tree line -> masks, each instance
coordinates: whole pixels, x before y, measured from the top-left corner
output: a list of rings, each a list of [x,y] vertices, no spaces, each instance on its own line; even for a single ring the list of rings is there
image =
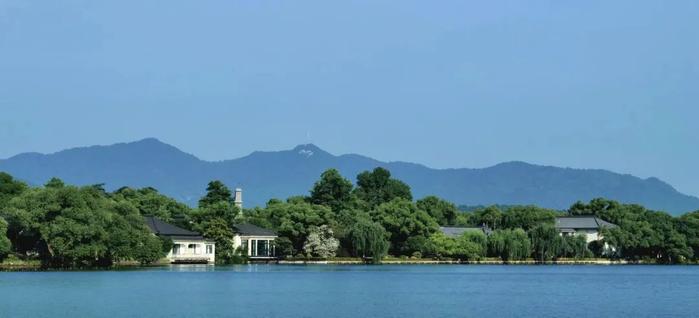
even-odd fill
[[[125,187],[109,193],[100,185],[78,187],[67,185],[55,177],[42,187],[30,187],[6,174],[0,172],[0,259],[9,255],[22,258],[37,258],[47,267],[81,267],[110,266],[116,262],[131,260],[147,264],[162,258],[172,246],[172,242],[152,236],[143,223],[142,216],[155,216],[167,222],[201,233],[217,242],[216,261],[224,264],[244,261],[244,253],[232,247],[233,224],[246,222],[274,230],[279,234],[274,246],[281,257],[323,258],[342,257],[361,257],[377,263],[388,255],[399,257],[454,259],[473,261],[489,257],[499,258],[506,262],[528,259],[550,261],[562,258],[603,257],[664,263],[696,261],[699,254],[699,211],[675,217],[663,212],[648,210],[641,206],[602,199],[575,203],[565,212],[533,206],[488,206],[462,211],[454,204],[432,195],[415,201],[408,185],[392,177],[387,169],[377,168],[358,174],[355,184],[333,169],[325,171],[306,196],[294,196],[284,200],[272,199],[264,206],[241,211],[234,205],[231,190],[219,181],[212,181],[196,207],[190,207],[160,193],[153,188],[136,189]],[[554,226],[555,218],[564,215],[592,215],[619,226],[602,230],[603,241],[588,243],[583,236],[561,236]],[[472,227],[457,237],[446,236],[439,226]]]

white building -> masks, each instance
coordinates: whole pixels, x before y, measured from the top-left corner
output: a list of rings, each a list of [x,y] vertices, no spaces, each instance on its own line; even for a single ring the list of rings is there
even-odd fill
[[[618,226],[591,215],[581,215],[579,216],[570,216],[556,217],[555,226],[561,235],[585,235],[586,239],[588,243],[601,240],[603,238],[600,232],[602,228],[614,228]]]
[[[145,217],[145,222],[150,229],[152,233],[160,237],[165,237],[170,238],[173,242],[173,247],[166,257],[172,264],[215,264],[215,242],[204,238],[201,234],[183,229],[165,222],[155,217]]]
[[[235,234],[234,239],[234,247],[241,247],[248,257],[252,260],[267,260],[276,258],[276,248],[274,242],[274,240],[279,236],[273,231],[250,224],[237,224],[233,229]]]

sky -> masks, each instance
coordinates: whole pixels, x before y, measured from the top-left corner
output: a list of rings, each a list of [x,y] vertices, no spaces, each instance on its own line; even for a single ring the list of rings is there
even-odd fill
[[[240,157],[256,150],[281,150],[311,142],[334,154],[358,153],[387,161],[410,161],[433,167],[485,167],[506,161],[519,160],[537,164],[579,168],[599,168],[645,177],[658,177],[686,193],[699,196],[699,1],[536,1],[382,1],[234,1],[73,1],[0,0],[0,159],[28,151],[49,153],[71,147],[132,141],[152,136],[208,161]]]

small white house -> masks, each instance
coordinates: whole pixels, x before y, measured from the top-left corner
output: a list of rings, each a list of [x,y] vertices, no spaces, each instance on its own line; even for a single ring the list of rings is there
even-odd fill
[[[278,236],[274,231],[263,228],[250,224],[237,224],[233,229],[235,234],[234,239],[234,247],[241,247],[248,257],[253,260],[267,260],[276,258],[276,249],[274,241]]]
[[[603,238],[600,232],[602,228],[614,228],[618,226],[591,215],[582,215],[580,216],[570,216],[556,217],[555,227],[559,231],[560,235],[585,235],[586,239],[588,243],[601,240]]]
[[[153,234],[162,237],[166,237],[171,239],[173,243],[173,247],[166,257],[173,264],[215,264],[215,242],[204,238],[201,234],[184,229],[178,227],[167,223],[155,217],[145,217],[145,222]]]

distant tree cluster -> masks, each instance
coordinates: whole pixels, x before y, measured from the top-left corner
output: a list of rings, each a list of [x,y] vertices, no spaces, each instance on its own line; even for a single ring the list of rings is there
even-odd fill
[[[394,178],[387,169],[378,168],[358,174],[355,185],[334,169],[324,171],[307,196],[294,196],[284,200],[272,199],[264,206],[241,211],[234,205],[231,190],[219,181],[211,181],[197,207],[192,208],[163,195],[153,188],[132,189],[127,187],[109,193],[100,185],[78,187],[67,185],[55,177],[42,187],[31,187],[0,172],[0,260],[11,254],[21,258],[38,258],[46,267],[84,267],[107,266],[127,259],[149,264],[163,257],[172,246],[172,242],[154,237],[143,223],[142,216],[153,216],[182,227],[200,232],[217,243],[216,254],[217,262],[224,264],[244,261],[244,255],[233,247],[233,225],[238,222],[248,222],[277,231],[279,238],[274,242],[277,253],[283,257],[324,258],[352,256],[379,264],[385,256],[445,258],[471,261],[492,257],[508,262],[529,259],[543,262],[565,258],[604,257],[664,263],[679,263],[696,260],[699,255],[699,211],[676,217],[639,206],[602,199],[576,203],[563,212],[532,206],[499,206],[477,207],[464,212],[449,202],[432,195],[414,202],[409,185]],[[561,236],[553,225],[559,215],[592,215],[619,226],[602,230],[603,240],[588,244],[584,236]],[[448,236],[440,231],[439,226],[456,226],[472,228],[457,237]]]
[[[3,174],[0,188],[13,190],[12,198],[4,201],[0,211],[0,216],[5,220],[0,223],[0,232],[6,232],[14,252],[25,256],[36,255],[46,267],[82,267],[111,266],[115,262],[123,260],[134,260],[144,263],[154,262],[164,256],[162,241],[149,232],[138,209],[128,201],[115,199],[99,186],[76,187],[64,185],[59,179],[52,179],[42,188],[30,188]],[[0,239],[0,255],[7,246],[5,239]],[[7,193],[2,194],[7,197]]]

